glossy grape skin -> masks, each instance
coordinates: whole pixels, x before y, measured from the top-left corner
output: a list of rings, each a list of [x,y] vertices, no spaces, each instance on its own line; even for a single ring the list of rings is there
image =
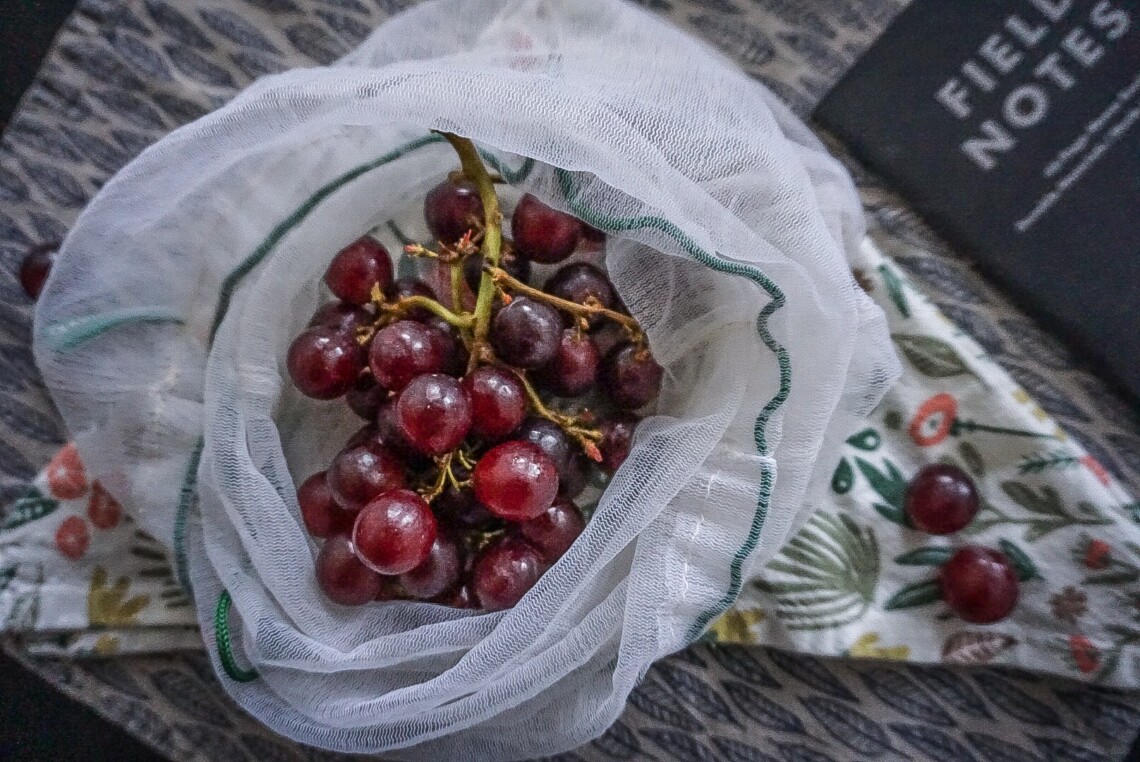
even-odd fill
[[[352,388],[363,365],[363,352],[353,337],[328,327],[322,326],[307,329],[297,336],[290,345],[287,355],[287,370],[296,388],[303,394],[312,398],[326,400],[342,396]]]
[[[435,186],[426,196],[424,203],[424,217],[429,229],[436,240],[449,244],[454,244],[468,231],[480,226],[484,219],[484,208],[476,186],[468,180],[457,182],[446,180]]]
[[[1001,620],[1010,614],[1016,605],[1019,592],[1019,583],[1015,569],[1006,555],[997,550],[973,545],[968,545],[957,550],[941,568],[939,579],[943,599],[952,611],[965,621],[980,624],[988,624]]]
[[[334,458],[327,472],[328,486],[336,503],[344,510],[355,513],[371,500],[385,492],[403,487],[405,483],[405,465],[391,450],[375,440],[369,440],[362,443],[347,447]]]
[[[545,292],[571,302],[585,304],[592,296],[602,307],[611,308],[617,301],[613,286],[604,272],[592,264],[579,262],[566,265],[549,278],[543,288]],[[595,327],[601,323],[604,318],[599,315],[591,315],[586,319],[590,326]]]
[[[435,598],[454,588],[458,583],[462,569],[459,547],[453,538],[445,532],[437,531],[436,537],[426,560],[411,570],[400,576],[400,583],[409,596],[423,600]]]
[[[352,539],[357,557],[367,566],[380,574],[391,575],[404,574],[427,560],[437,535],[437,525],[429,505],[416,493],[410,490],[400,489],[387,491],[371,501],[358,513],[353,528]]]
[[[316,310],[309,323],[309,327],[326,326],[353,335],[359,327],[371,324],[375,319],[374,313],[370,308],[358,306],[339,301],[332,301],[322,305]]]
[[[58,241],[34,246],[26,252],[19,270],[19,279],[21,286],[27,295],[33,300],[37,299],[41,292],[54,263],[59,245]]]
[[[345,399],[348,406],[356,415],[367,421],[375,420],[380,407],[387,398],[389,392],[376,384],[375,380],[368,374],[360,374],[352,389],[347,392]]]
[[[466,376],[462,383],[471,401],[472,409],[472,431],[480,436],[492,439],[502,438],[517,429],[526,416],[528,404],[526,393],[521,381],[510,371],[500,367],[487,365],[477,368]]]
[[[543,571],[543,562],[537,549],[518,537],[507,535],[494,542],[483,551],[476,560],[472,575],[472,589],[481,608],[491,611],[503,610],[514,606],[537,582]]]
[[[613,347],[603,359],[599,371],[599,381],[604,392],[616,406],[629,410],[636,410],[655,400],[659,393],[663,375],[663,370],[646,347],[639,347],[627,341]]]
[[[525,283],[529,281],[532,269],[530,260],[515,251],[510,247],[501,253],[499,266],[514,278]],[[466,283],[473,293],[477,293],[482,275],[482,256],[476,254],[465,259],[463,265],[463,274]]]
[[[391,287],[394,273],[391,259],[386,249],[377,240],[364,236],[343,249],[334,257],[326,271],[324,279],[332,293],[341,300],[349,304],[362,305],[370,303],[373,286],[378,286],[382,294]]]
[[[562,261],[577,248],[581,234],[581,224],[576,218],[556,210],[544,204],[531,194],[526,194],[520,200],[514,211],[511,224],[512,238],[516,250],[524,256],[540,263],[550,264]]]
[[[379,330],[373,339],[369,352],[369,364],[373,376],[382,387],[392,391],[399,391],[415,378],[424,374],[441,373],[447,361],[446,352],[433,329],[421,323],[410,320],[400,320]]]
[[[635,429],[640,419],[630,413],[620,413],[602,422],[599,428],[603,434],[602,439],[598,444],[602,457],[601,466],[607,473],[612,474],[622,465],[628,456],[632,445],[632,440]]]
[[[600,357],[596,347],[589,335],[583,333],[575,328],[568,328],[563,330],[560,336],[558,349],[554,359],[537,373],[537,378],[544,388],[559,396],[572,397],[584,394],[593,388],[597,379]]]
[[[298,488],[297,497],[303,522],[310,535],[317,538],[326,538],[332,535],[347,533],[351,528],[353,515],[341,509],[334,500],[326,482],[326,472],[321,471],[310,476]]]
[[[908,483],[904,496],[904,511],[912,526],[918,530],[937,535],[949,534],[965,528],[978,512],[980,501],[974,482],[966,472],[956,466],[945,464],[931,464],[922,468]]]
[[[347,535],[341,534],[330,537],[325,541],[318,554],[316,562],[316,577],[318,585],[327,597],[334,602],[342,605],[351,606],[363,605],[374,600],[381,589],[381,579],[379,574],[365,566],[355,555],[352,544]]]
[[[540,367],[552,361],[558,352],[563,322],[558,312],[552,307],[527,297],[516,297],[493,317],[491,329],[491,343],[498,357],[508,364],[516,367],[531,369]]]
[[[553,503],[558,491],[558,473],[554,461],[539,447],[528,442],[512,440],[495,446],[480,458],[472,474],[475,498],[494,515],[510,521],[520,521],[533,518],[543,512]]]
[[[546,563],[551,564],[558,560],[585,529],[586,522],[579,509],[569,499],[558,499],[546,511],[534,518],[519,524],[519,533],[539,552]]]
[[[559,474],[559,494],[564,497],[575,497],[583,490],[588,474],[584,459],[579,458],[580,450],[575,442],[568,437],[561,427],[549,420],[536,416],[526,418],[513,435],[515,439],[532,443],[540,448],[552,459]]]
[[[400,393],[396,407],[396,423],[403,437],[417,450],[425,455],[436,456],[442,455],[454,449],[463,441],[471,427],[472,417],[472,407],[466,391],[458,380],[440,373],[419,375]]]

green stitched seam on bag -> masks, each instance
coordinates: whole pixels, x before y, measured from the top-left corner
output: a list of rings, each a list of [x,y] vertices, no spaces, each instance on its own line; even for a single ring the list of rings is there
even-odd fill
[[[228,591],[223,589],[219,597],[215,613],[215,633],[219,657],[223,667],[228,676],[237,682],[250,682],[260,677],[255,670],[242,668],[237,662],[233,649],[229,624],[229,616],[232,600]]]
[[[121,326],[145,323],[164,323],[183,324],[184,320],[181,314],[172,308],[154,307],[133,307],[65,320],[45,327],[41,335],[53,351],[65,351],[73,349],[83,343]]]
[[[646,216],[627,218],[616,218],[597,215],[576,203],[577,191],[571,173],[563,169],[556,169],[556,175],[568,205],[574,214],[605,233],[647,228],[657,230],[671,237],[697,261],[719,272],[746,277],[761,287],[773,298],[757,316],[756,327],[763,342],[777,357],[780,380],[778,392],[761,410],[754,425],[754,437],[757,450],[761,455],[769,455],[765,429],[771,417],[786,400],[790,391],[791,377],[790,360],[786,348],[774,339],[768,328],[768,319],[787,301],[783,292],[757,268],[719,259],[697,246],[695,242],[674,224],[660,217]],[[765,468],[762,474],[756,510],[747,536],[730,563],[730,585],[720,600],[697,617],[686,638],[690,642],[694,641],[714,618],[723,613],[736,599],[742,586],[742,567],[745,560],[757,545],[770,503],[773,479],[770,469]]]

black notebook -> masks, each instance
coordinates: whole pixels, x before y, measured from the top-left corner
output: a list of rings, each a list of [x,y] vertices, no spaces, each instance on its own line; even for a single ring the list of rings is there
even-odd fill
[[[1140,400],[1140,0],[914,0],[822,102],[813,116],[909,200],[931,225],[978,262],[979,266],[1049,330],[1070,341],[1080,353]]]

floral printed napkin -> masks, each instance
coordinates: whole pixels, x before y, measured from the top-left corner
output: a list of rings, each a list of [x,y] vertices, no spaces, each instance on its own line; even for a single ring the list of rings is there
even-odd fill
[[[1140,506],[1029,397],[974,341],[955,328],[869,241],[854,275],[887,313],[896,345],[904,360],[904,376],[871,417],[851,435],[818,512],[756,579],[746,584],[737,605],[710,628],[709,640],[763,644],[817,654],[962,664],[1003,663],[1123,686],[1140,685],[1140,543]],[[165,651],[200,647],[192,606],[172,576],[163,546],[137,529],[99,484],[89,484],[74,447],[65,446],[25,494],[0,518],[0,630],[21,634],[32,653],[75,655]],[[953,548],[969,542],[1000,548],[1016,563],[1022,581],[1020,602],[1012,617],[990,626],[968,625],[953,617],[939,600],[936,572]],[[900,505],[907,480],[924,462],[951,461],[973,473],[983,498],[983,511],[961,535],[935,538],[907,528]]]

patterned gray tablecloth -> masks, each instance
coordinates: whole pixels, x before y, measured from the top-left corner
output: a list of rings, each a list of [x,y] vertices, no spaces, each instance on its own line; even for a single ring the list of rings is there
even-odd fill
[[[65,435],[35,374],[29,347],[31,307],[13,275],[27,245],[61,237],[102,182],[157,137],[221,104],[260,74],[334,60],[407,2],[383,0],[84,0],[61,33],[0,143],[0,500],[15,494]],[[759,648],[697,646],[655,665],[620,720],[603,738],[562,758],[569,760],[643,759],[808,762],[861,759],[1091,762],[1122,759],[1140,723],[1140,696],[992,668],[971,670],[876,662],[830,661]],[[943,311],[979,341],[1033,396],[1131,489],[1140,493],[1140,418],[976,275],[969,264],[932,237],[898,199],[851,162],[877,241],[921,283]],[[32,660],[11,640],[4,647],[46,679],[175,760],[323,760],[330,755],[290,744],[257,724],[228,701],[201,655],[136,657],[86,661]],[[711,42],[805,113],[906,3],[899,0],[644,0],[642,4]]]

